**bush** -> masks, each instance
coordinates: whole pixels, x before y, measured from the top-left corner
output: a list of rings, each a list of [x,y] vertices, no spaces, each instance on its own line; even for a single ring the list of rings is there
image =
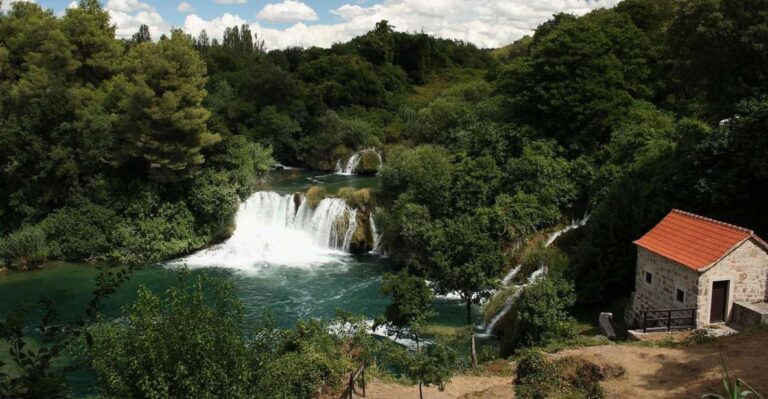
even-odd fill
[[[49,252],[45,232],[38,226],[24,226],[7,236],[0,244],[0,251],[7,265],[13,269],[22,270],[27,270],[40,265],[47,259]]]
[[[209,242],[211,237],[198,234],[195,228],[195,217],[183,201],[176,203],[162,203],[157,210],[147,215],[138,215],[131,219],[126,219],[114,229],[115,250],[110,254],[110,258],[123,262],[158,262],[182,255],[201,248]]]
[[[308,189],[306,195],[306,199],[307,203],[310,208],[315,209],[326,196],[326,191],[324,187],[318,186],[313,186]]]
[[[228,237],[233,230],[234,218],[238,208],[239,198],[234,186],[229,181],[225,173],[207,172],[194,179],[188,195],[189,207],[198,223],[206,232],[211,237],[218,240]]]
[[[570,356],[557,359],[548,359],[544,353],[536,350],[526,350],[518,357],[515,384],[515,393],[517,398],[524,399],[564,398],[575,399],[579,398],[588,399],[604,398],[604,393],[599,383],[606,378],[622,374],[622,370],[604,367],[580,358]]]
[[[361,175],[372,175],[377,174],[381,166],[381,162],[378,153],[374,150],[365,150],[360,152],[360,161],[355,171],[356,174]]]
[[[56,258],[71,261],[95,261],[102,260],[110,251],[113,244],[110,239],[113,229],[122,222],[114,211],[103,206],[88,202],[77,206],[67,206],[52,213],[40,224],[47,236],[51,238],[51,255]]]
[[[104,394],[109,397],[135,398],[144,397],[246,398],[256,396],[253,380],[253,372],[258,366],[243,337],[243,309],[231,286],[223,282],[214,284],[203,278],[192,280],[187,277],[160,297],[145,288],[139,290],[137,301],[128,309],[124,322],[99,325],[91,330],[93,344],[89,351],[91,366],[102,383]]]
[[[502,354],[508,354],[521,347],[529,347],[546,345],[554,341],[573,338],[576,334],[575,321],[566,311],[575,303],[575,296],[572,284],[564,280],[553,278],[546,278],[535,283],[523,290],[512,309],[510,317],[512,321],[507,328],[501,331],[502,340],[501,344]]]
[[[364,188],[354,192],[352,196],[353,204],[352,206],[358,209],[365,210],[369,209],[372,201],[370,189]]]
[[[353,207],[354,205],[354,200],[353,196],[355,191],[355,189],[350,187],[343,187],[337,192],[337,196],[341,199],[342,199],[346,202],[348,206]]]
[[[323,388],[335,389],[343,382],[342,378],[359,365],[373,339],[366,333],[367,325],[357,322],[343,334],[333,335],[325,322],[319,320],[299,321],[290,329],[279,329],[267,314],[254,324],[246,323],[243,304],[237,297],[231,282],[181,273],[179,282],[159,296],[144,288],[140,288],[137,301],[125,310],[123,321],[99,324],[89,329],[92,345],[81,347],[89,356],[90,365],[102,384],[102,394],[107,397],[134,398],[264,398],[309,399],[318,397]],[[352,326],[352,322],[348,319],[336,325]]]

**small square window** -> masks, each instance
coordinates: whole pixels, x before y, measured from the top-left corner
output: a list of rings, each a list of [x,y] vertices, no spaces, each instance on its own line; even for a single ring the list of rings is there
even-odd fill
[[[676,301],[680,303],[684,303],[685,301],[685,293],[684,291],[680,289],[676,289]]]
[[[645,282],[650,285],[652,285],[653,281],[653,277],[652,273],[646,271],[645,274]]]

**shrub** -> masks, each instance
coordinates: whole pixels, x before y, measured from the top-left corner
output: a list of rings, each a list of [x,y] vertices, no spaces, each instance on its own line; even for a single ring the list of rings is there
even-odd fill
[[[599,383],[606,378],[619,375],[624,371],[620,368],[604,367],[580,358],[569,356],[557,359],[549,359],[542,351],[532,350],[524,350],[518,359],[515,383],[515,393],[517,398],[524,399],[564,398],[574,399],[579,398],[589,399],[604,398],[604,393]]]
[[[70,261],[88,261],[102,260],[109,252],[112,247],[112,243],[110,239],[112,230],[122,221],[114,211],[103,206],[88,202],[77,206],[68,206],[51,213],[40,225],[50,239],[51,249],[51,256]]]
[[[256,396],[252,375],[257,366],[242,333],[244,329],[243,309],[231,286],[223,282],[214,284],[203,278],[191,279],[187,277],[160,297],[143,287],[139,291],[137,301],[128,309],[124,323],[104,323],[91,330],[93,344],[89,351],[91,366],[101,382],[105,396],[126,398],[147,397],[243,398]]]
[[[379,156],[375,150],[365,150],[360,152],[360,161],[355,171],[356,174],[361,175],[372,175],[377,174],[381,165]]]
[[[364,188],[354,192],[352,196],[353,204],[352,206],[358,209],[364,210],[369,209],[372,201],[370,189]]]
[[[227,238],[231,233],[239,202],[238,195],[233,184],[230,183],[225,173],[207,172],[198,177],[194,180],[187,197],[190,209],[193,213],[197,222],[206,232],[210,236],[215,239]]]
[[[325,188],[318,186],[313,186],[308,189],[306,195],[306,199],[307,203],[310,208],[315,209],[326,196],[326,192]]]
[[[114,229],[113,235],[116,245],[116,250],[109,256],[117,261],[128,262],[156,262],[179,256],[201,248],[209,241],[211,237],[198,234],[195,228],[195,218],[184,202],[176,203],[162,203],[157,210],[148,215],[139,215],[132,219],[126,219]]]
[[[45,232],[38,226],[24,226],[7,236],[0,244],[0,250],[7,265],[14,269],[25,270],[41,265],[47,259],[49,252]]]
[[[546,278],[535,283],[523,290],[512,309],[511,316],[510,330],[506,329],[501,332],[502,338],[501,346],[503,354],[507,354],[520,347],[542,346],[557,340],[574,338],[575,334],[575,320],[569,315],[567,310],[575,303],[575,296],[572,284],[564,280],[553,278]]]
[[[353,207],[354,207],[354,195],[355,189],[350,187],[344,187],[338,190],[337,196],[341,199],[342,199],[346,202],[348,206]]]

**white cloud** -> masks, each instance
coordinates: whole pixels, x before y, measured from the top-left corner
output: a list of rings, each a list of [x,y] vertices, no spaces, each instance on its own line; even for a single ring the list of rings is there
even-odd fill
[[[155,11],[154,7],[147,3],[142,2],[138,0],[109,0],[107,3],[106,8],[110,10],[126,13],[132,13],[140,11]]]
[[[247,2],[247,0],[214,0],[215,3],[220,4],[246,4]]]
[[[13,3],[18,2],[25,2],[36,3],[36,1],[34,0],[5,0],[2,2],[2,6],[0,6],[0,11],[7,11],[11,9]]]
[[[270,21],[297,22],[288,28],[278,29],[264,27],[257,21],[250,21],[251,30],[264,40],[269,49],[293,46],[313,46],[328,47],[337,42],[343,42],[372,29],[377,22],[386,19],[399,31],[414,32],[422,31],[439,37],[465,40],[487,48],[503,46],[531,32],[557,12],[573,13],[580,15],[597,8],[614,6],[619,0],[415,0],[385,0],[381,3],[368,5],[354,0],[331,11],[336,17],[336,22],[307,24],[300,21],[317,20],[317,14],[305,4],[295,0],[286,0],[281,3],[275,3],[265,6],[256,17]],[[170,25],[147,4],[137,0],[110,0],[108,4],[120,37],[128,37],[137,31],[141,22],[149,25],[154,38],[170,30]],[[194,36],[205,28],[211,38],[221,39],[226,27],[245,24],[250,22],[236,14],[227,13],[212,19],[205,19],[191,12],[184,21],[183,29]],[[109,6],[119,3],[134,11],[122,12]],[[241,4],[246,0],[214,0],[218,3]]]
[[[181,2],[178,6],[177,9],[179,12],[186,13],[194,12],[195,10],[193,6],[189,3],[185,2]]]
[[[117,26],[116,35],[119,38],[129,38],[134,34],[138,32],[141,25],[143,24],[148,26],[153,39],[157,40],[162,34],[168,34],[171,29],[170,24],[165,21],[161,15],[153,11],[140,11],[133,14],[112,10],[110,8],[109,13],[111,18],[111,22]]]
[[[281,3],[271,3],[264,6],[256,15],[257,18],[272,22],[288,22],[309,21],[313,21],[318,19],[316,12],[310,7],[301,1],[289,0],[285,0]]]
[[[195,36],[199,35],[202,30],[206,31],[210,38],[216,38],[220,40],[223,36],[225,28],[237,25],[241,25],[246,23],[246,21],[237,15],[226,13],[220,17],[207,21],[194,14],[187,16],[183,26],[183,30],[192,35]]]

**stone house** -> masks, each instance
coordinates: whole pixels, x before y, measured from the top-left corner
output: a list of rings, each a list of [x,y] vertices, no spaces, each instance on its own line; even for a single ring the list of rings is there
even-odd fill
[[[733,322],[741,324],[765,323],[768,319],[768,244],[750,230],[678,210],[673,210],[652,229],[634,243],[637,247],[636,275],[631,310],[627,315],[629,324],[642,324],[644,311],[675,309],[693,309],[696,329],[718,323]]]

